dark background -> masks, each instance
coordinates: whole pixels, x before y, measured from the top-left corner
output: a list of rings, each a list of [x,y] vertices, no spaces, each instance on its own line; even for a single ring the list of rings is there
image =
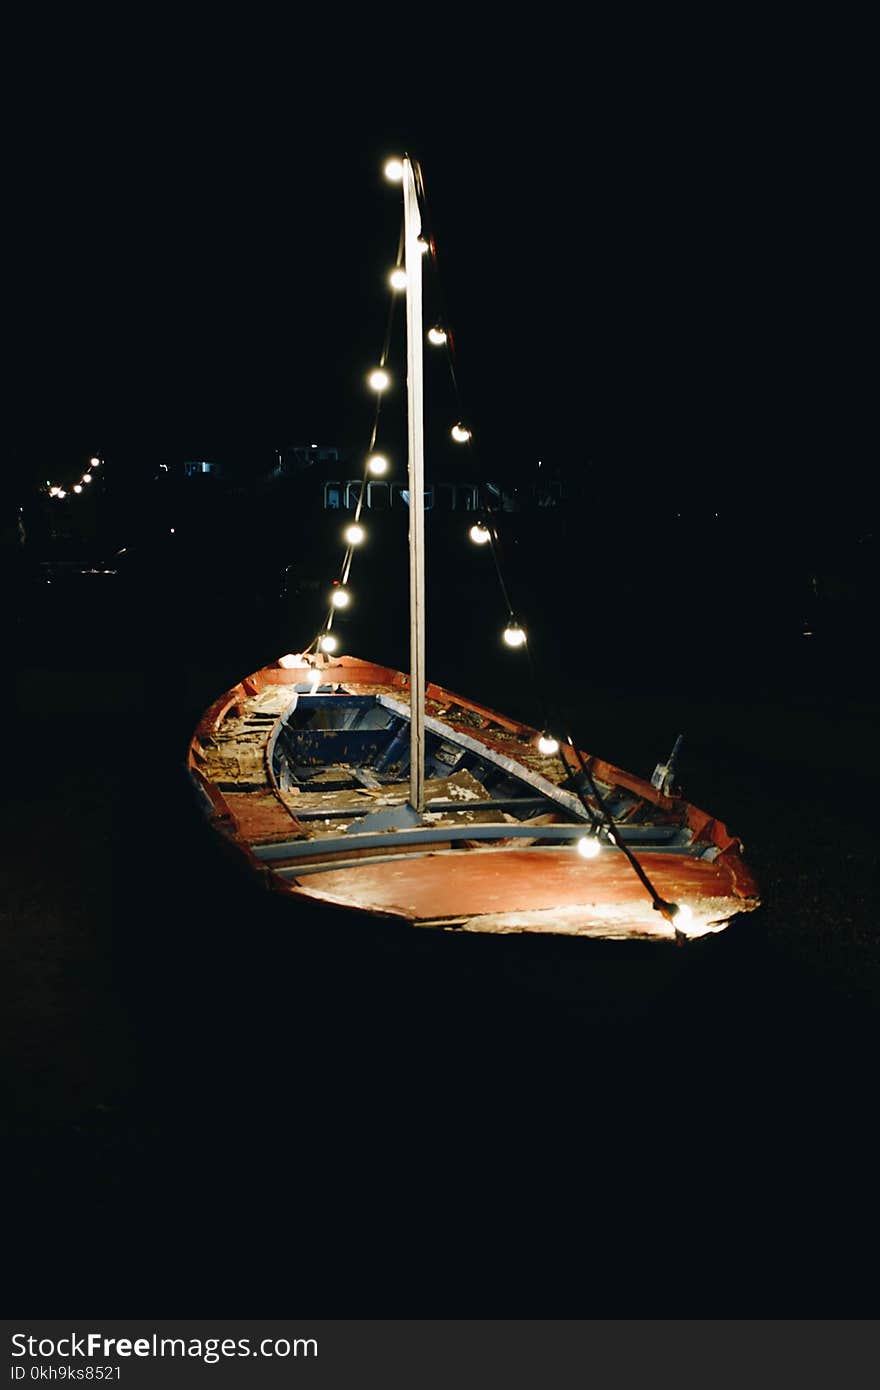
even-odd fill
[[[869,336],[873,300],[868,189],[870,109],[854,33],[637,27],[624,34],[504,31],[485,45],[446,14],[428,15],[416,81],[403,80],[397,46],[345,32],[352,75],[338,48],[210,26],[195,42],[161,26],[21,39],[9,97],[4,322],[8,353],[4,527],[24,509],[28,554],[8,548],[10,686],[5,761],[4,1041],[12,1304],[42,1313],[430,1316],[850,1316],[874,1311],[862,1261],[875,1236],[873,1105],[878,974],[873,796],[877,709],[871,674],[876,586]],[[241,674],[310,638],[320,615],[315,589],[336,571],[335,529],[297,496],[267,498],[257,486],[280,446],[309,439],[364,448],[372,411],[362,378],[380,350],[400,206],[380,164],[405,148],[422,160],[463,391],[483,473],[526,491],[538,462],[559,472],[571,500],[560,515],[507,517],[504,556],[539,659],[582,746],[645,773],[684,731],[683,789],[743,835],[767,905],[667,981],[649,965],[583,957],[567,943],[428,941],[278,912],[233,872],[201,829],[181,768],[198,712]],[[430,677],[534,723],[534,698],[496,637],[503,611],[474,550],[433,516],[429,521]],[[77,475],[92,450],[105,458],[105,487],[73,548],[94,557],[130,548],[107,586],[43,585],[41,562],[58,555],[37,486]],[[401,535],[389,517],[354,574],[359,606],[345,632],[350,651],[406,666]],[[194,457],[225,462],[239,490],[182,503],[157,496],[156,467]],[[444,380],[434,363],[431,462],[446,467]]]
[[[397,241],[398,201],[376,176],[386,154],[410,148],[424,165],[465,389],[486,453],[514,468],[545,457],[577,468],[593,458],[602,473],[633,469],[640,484],[662,471],[664,495],[697,487],[710,503],[745,488],[755,510],[775,503],[821,515],[859,513],[868,453],[865,337],[870,292],[869,99],[853,38],[807,30],[696,34],[670,24],[638,27],[624,42],[588,31],[578,51],[568,52],[551,24],[529,37],[509,32],[496,55],[433,20],[437,72],[406,74],[394,39],[380,63],[372,46],[356,79],[343,64],[328,77],[326,50],[299,51],[291,73],[271,50],[271,35],[248,36],[237,66],[230,65],[227,33],[204,34],[198,62],[189,45],[146,34],[122,62],[91,55],[82,32],[47,49],[23,46],[10,108],[5,329],[11,351],[12,438],[27,464],[49,449],[112,454],[130,467],[168,453],[255,461],[299,430],[321,439],[363,435],[362,370],[376,356],[384,323],[382,277]],[[446,49],[461,40],[458,62]]]

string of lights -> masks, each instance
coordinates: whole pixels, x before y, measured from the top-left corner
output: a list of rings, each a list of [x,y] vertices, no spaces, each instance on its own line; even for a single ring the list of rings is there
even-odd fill
[[[375,394],[375,406],[362,477],[352,522],[343,529],[345,548],[338,578],[332,586],[327,614],[322,627],[305,650],[306,655],[319,651],[332,655],[338,648],[338,639],[332,630],[336,614],[350,606],[352,595],[349,582],[354,554],[366,539],[366,531],[361,518],[370,478],[384,477],[390,471],[390,461],[385,454],[375,452],[380,418],[384,396],[391,385],[391,375],[387,368],[392,336],[396,305],[400,292],[406,289],[406,273],[402,265],[404,245],[402,224],[394,266],[387,278],[391,292],[384,341],[378,364],[367,376],[367,384]]]
[[[504,577],[500,555],[500,540],[497,529],[492,523],[483,490],[483,485],[477,462],[477,449],[474,439],[474,433],[468,421],[472,418],[466,409],[456,365],[456,341],[452,328],[441,276],[435,236],[433,230],[426,192],[422,181],[422,211],[429,234],[437,293],[443,316],[427,333],[428,340],[434,347],[445,347],[447,363],[454,393],[458,418],[449,431],[452,439],[456,444],[465,446],[477,480],[479,508],[477,521],[468,529],[471,542],[480,546],[488,544],[507,615],[507,622],[502,634],[503,642],[513,649],[527,647],[527,634],[512,604],[509,586]],[[536,682],[537,693],[541,694],[543,687]]]
[[[675,926],[676,918],[684,922],[688,909],[667,902],[659,895],[633,852],[617,834],[612,815],[584,759],[556,706],[552,711],[545,680],[540,679],[534,663],[527,633],[518,616],[512,600],[510,587],[503,570],[499,530],[482,496],[481,489],[478,520],[469,529],[470,540],[478,546],[488,546],[507,617],[501,638],[509,648],[524,650],[535,698],[542,713],[543,728],[537,746],[544,756],[558,755],[568,777],[572,769],[559,741],[552,731],[555,724],[579,767],[580,776],[573,779],[577,793],[591,821],[592,833],[577,841],[578,852],[585,858],[593,858],[601,852],[599,833],[603,831],[609,842],[622,851],[651,898],[654,908]],[[465,446],[476,473],[476,448],[473,431],[465,421],[471,418],[465,410],[456,364],[456,346],[441,283],[435,236],[430,232],[433,266],[444,317],[428,331],[428,340],[434,347],[444,347],[459,418],[450,431],[453,441]],[[422,182],[422,210],[427,227],[432,227],[424,187]],[[593,805],[585,794],[584,784],[589,789]],[[676,937],[681,936],[676,925]]]
[[[504,574],[498,528],[488,507],[478,478],[478,519],[469,529],[470,540],[478,546],[488,546],[507,617],[501,640],[510,648],[524,650],[535,696],[543,713],[543,729],[536,746],[544,756],[558,755],[569,778],[573,768],[552,728],[556,725],[581,774],[571,779],[590,820],[590,831],[577,841],[578,852],[586,859],[600,854],[602,832],[610,843],[621,850],[652,899],[653,907],[674,925],[677,939],[682,939],[675,918],[684,921],[687,910],[660,897],[635,855],[617,833],[612,816],[587,764],[556,708],[551,712],[545,681],[539,680],[525,629],[512,602],[510,586]],[[354,552],[367,536],[360,519],[370,476],[382,476],[389,470],[388,458],[375,452],[383,396],[392,382],[387,366],[397,293],[406,290],[406,273],[402,266],[403,236],[401,232],[396,263],[388,278],[392,292],[385,339],[379,363],[368,375],[368,384],[376,394],[376,404],[362,482],[352,522],[343,531],[346,547],[338,580],[334,584],[324,625],[305,651],[307,655],[317,651],[330,655],[338,649],[338,640],[332,629],[335,614],[351,604],[349,582]],[[435,238],[432,234],[422,174],[418,168],[418,194],[423,223],[429,230],[428,239],[420,238],[424,252],[429,252],[445,317],[434,323],[425,336],[432,347],[445,348],[458,416],[450,431],[453,442],[467,447],[471,463],[477,469],[474,436],[464,405],[455,362],[455,342],[442,294]],[[391,182],[401,182],[404,171],[400,160],[387,161],[384,174]]]
[[[103,464],[103,460],[97,456],[91,456],[87,467],[80,476],[78,481],[66,487],[58,483],[45,482],[45,491],[50,498],[56,501],[64,500],[72,496],[82,495],[87,487],[93,483],[96,474]]]

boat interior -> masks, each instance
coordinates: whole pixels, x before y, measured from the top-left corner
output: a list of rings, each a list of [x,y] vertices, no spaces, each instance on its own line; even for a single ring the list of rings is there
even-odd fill
[[[425,735],[425,810],[420,818],[409,806],[410,722],[408,708],[387,695],[318,692],[300,692],[278,724],[267,749],[269,766],[276,791],[313,840],[357,835],[361,847],[367,834],[397,831],[399,848],[441,838],[469,847],[474,841],[517,840],[522,849],[528,844],[569,845],[593,828],[593,807],[579,792],[572,773],[560,783],[490,747],[473,734],[428,716]],[[693,835],[684,817],[666,812],[625,788],[604,787],[621,841],[681,853],[694,852]],[[520,756],[534,743],[532,735],[522,738]]]

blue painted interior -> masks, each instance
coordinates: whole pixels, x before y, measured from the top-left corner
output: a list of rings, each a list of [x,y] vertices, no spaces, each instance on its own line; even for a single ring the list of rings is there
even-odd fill
[[[361,786],[353,770],[369,772],[379,785],[405,782],[409,775],[410,725],[406,718],[382,705],[375,696],[320,694],[301,697],[284,720],[272,751],[273,771],[282,789],[339,790]],[[559,805],[527,782],[471,749],[448,741],[433,731],[426,730],[426,778],[443,778],[464,768],[488,791],[490,801],[471,805],[504,810],[523,821],[547,810],[566,820]],[[621,839],[645,845],[652,843],[685,848],[691,835],[675,826],[650,824],[651,807],[640,809],[618,832]],[[637,799],[630,793],[619,793],[610,799],[615,814],[631,810]],[[467,802],[448,801],[430,806],[433,811],[459,811]],[[584,826],[572,817],[570,826],[561,825],[564,839],[569,831],[583,832]],[[387,814],[365,803],[364,816]],[[366,827],[353,811],[359,829]],[[327,814],[323,811],[313,811],[311,818]]]
[[[302,696],[285,720],[273,749],[273,770],[281,787],[307,786],[315,777],[333,768],[339,775],[332,783],[321,777],[322,788],[346,786],[346,774],[339,764],[349,764],[372,771],[381,782],[397,782],[408,778],[410,758],[410,722],[381,705],[375,696],[335,695]],[[427,731],[425,742],[425,769],[427,778],[444,777],[465,768],[486,788],[494,800],[529,798],[533,815],[536,801],[544,800],[527,784],[471,751]],[[548,809],[559,809],[549,800],[545,801]]]

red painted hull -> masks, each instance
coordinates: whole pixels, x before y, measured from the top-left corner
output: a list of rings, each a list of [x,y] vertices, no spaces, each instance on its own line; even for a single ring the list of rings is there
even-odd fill
[[[292,688],[306,679],[307,663],[284,657],[286,664],[258,670],[215,702],[201,719],[189,750],[189,765],[213,824],[275,891],[291,896],[416,925],[499,933],[559,934],[613,939],[674,940],[673,927],[653,908],[651,898],[621,851],[609,849],[589,862],[565,847],[500,840],[491,845],[468,841],[465,847],[444,842],[442,827],[431,844],[403,848],[390,832],[382,848],[359,849],[357,835],[323,844],[311,825],[296,819],[296,802],[274,783],[270,753],[274,729],[295,696]],[[665,796],[644,780],[585,753],[593,777],[604,785],[633,794],[655,819],[690,831],[700,853],[671,853],[655,848],[637,850],[639,860],[662,899],[687,904],[692,913],[689,935],[719,930],[734,915],[758,906],[758,888],[744,861],[740,842],[710,815],[677,798]],[[432,712],[452,731],[464,729],[484,747],[517,762],[526,774],[547,773],[547,765],[534,752],[538,732],[432,684],[425,692]],[[408,698],[406,675],[349,657],[320,667],[322,683],[349,694],[385,694],[398,700]],[[292,841],[298,852],[296,860],[264,862],[259,853]]]

